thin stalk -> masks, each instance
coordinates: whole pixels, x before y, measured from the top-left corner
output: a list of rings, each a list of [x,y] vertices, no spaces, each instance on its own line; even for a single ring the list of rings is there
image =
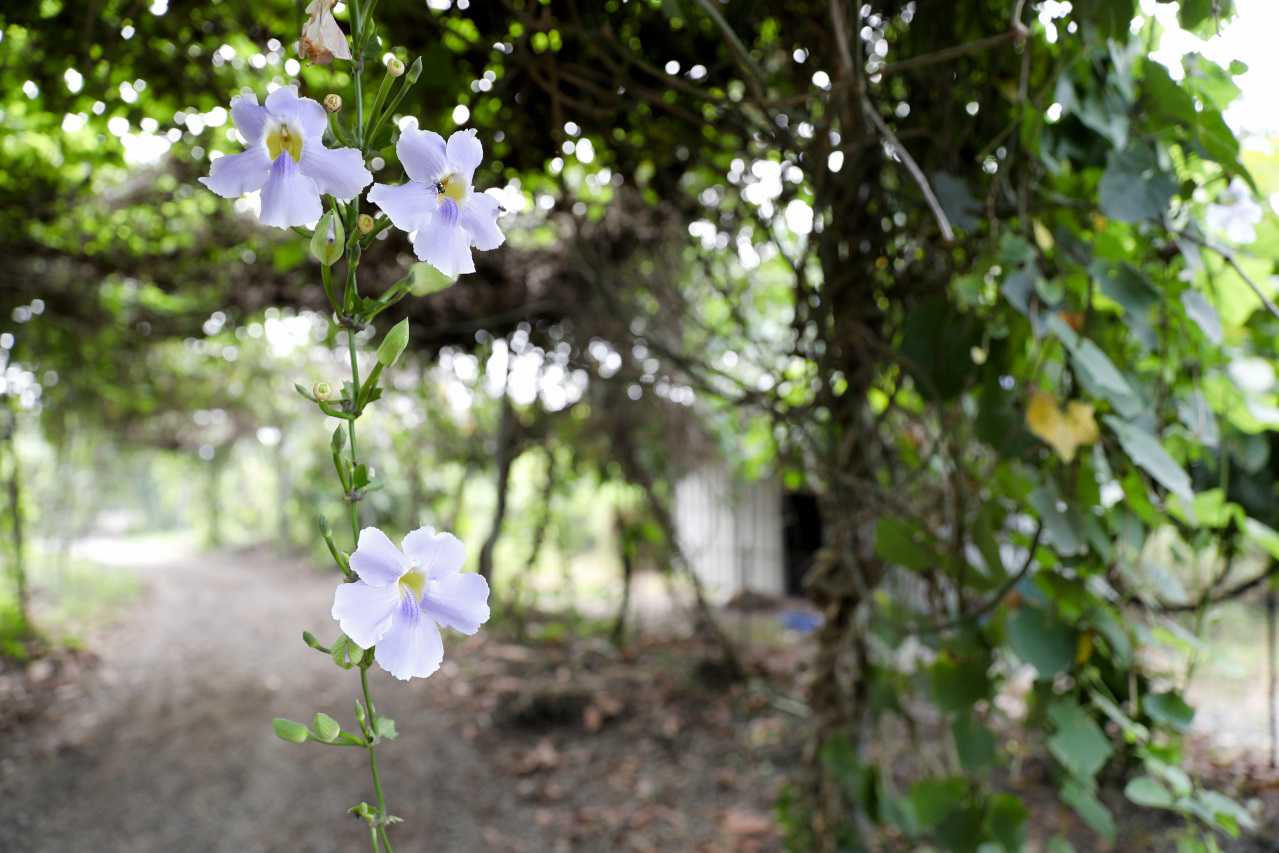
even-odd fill
[[[352,40],[356,50],[353,62],[355,66],[354,83],[357,117],[354,131],[356,136],[356,147],[362,150],[364,145],[364,114],[362,90],[363,52],[363,42],[362,33],[364,22],[360,12],[360,0],[351,0],[349,16],[352,29]]]
[[[360,384],[355,337],[355,332],[353,328],[348,328],[348,344],[352,374],[352,386],[356,389],[357,397]],[[358,466],[358,457],[355,426],[355,417],[353,416],[347,423],[353,469]],[[350,513],[353,535],[358,544],[359,536],[358,501],[349,501]]]
[[[387,95],[395,78],[394,78],[387,69],[376,94],[370,113],[371,124],[376,122]],[[366,135],[366,139],[371,142],[374,138],[370,133]]]
[[[364,698],[370,721],[369,726],[372,736],[368,745],[371,772],[376,794],[378,811],[378,833],[382,839],[382,843],[388,853],[393,853],[389,840],[386,834],[385,823],[387,813],[376,760],[375,745],[380,736],[378,729],[377,716],[370,694],[366,666],[361,666],[361,681]]]

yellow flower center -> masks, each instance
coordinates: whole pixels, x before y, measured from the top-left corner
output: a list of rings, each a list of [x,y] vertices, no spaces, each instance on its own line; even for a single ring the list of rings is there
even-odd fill
[[[453,199],[460,210],[467,192],[467,186],[458,175],[454,174],[443,178],[439,182],[441,187],[437,201],[441,205],[446,197]]]
[[[287,151],[295,162],[299,161],[303,145],[303,140],[300,135],[291,132],[287,124],[282,122],[267,134],[267,145],[270,156],[273,161],[277,158],[282,151]]]
[[[415,600],[420,601],[425,590],[427,582],[426,576],[415,570],[411,570],[400,578],[400,583],[402,586],[401,593],[405,593],[405,588],[414,595]]]

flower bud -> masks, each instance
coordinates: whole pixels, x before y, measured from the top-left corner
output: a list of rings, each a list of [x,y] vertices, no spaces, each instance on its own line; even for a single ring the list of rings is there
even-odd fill
[[[326,96],[323,103],[326,110],[331,113],[336,113],[342,108],[343,104],[341,96],[335,93],[331,93]]]
[[[407,318],[397,323],[388,333],[379,347],[376,354],[378,362],[385,367],[393,366],[407,346],[409,338],[409,327]]]
[[[312,394],[317,400],[323,402],[331,399],[333,392],[332,386],[328,383],[323,381],[319,381],[314,384],[312,388]]]
[[[337,721],[328,715],[323,713],[317,713],[313,720],[313,730],[317,738],[326,743],[331,743],[339,736],[341,729]]]
[[[310,243],[310,248],[313,256],[326,266],[331,266],[339,260],[343,253],[345,237],[340,218],[334,215],[332,211],[326,211],[318,222]]]
[[[397,58],[392,57],[387,60],[386,66],[388,74],[393,77],[399,77],[405,73],[405,66],[403,62]]]
[[[357,220],[357,229],[363,234],[369,234],[373,229],[375,224],[372,216],[368,214],[361,214]]]

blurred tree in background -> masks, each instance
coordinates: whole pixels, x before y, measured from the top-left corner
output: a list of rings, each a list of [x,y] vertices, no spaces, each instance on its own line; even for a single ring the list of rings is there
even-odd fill
[[[1060,794],[1102,837],[1114,837],[1114,821],[1097,796],[1098,773],[1121,752],[1131,763],[1128,798],[1230,833],[1249,819],[1239,805],[1194,785],[1178,766],[1190,711],[1173,682],[1155,680],[1140,650],[1173,632],[1168,610],[1204,608],[1270,574],[1279,545],[1273,508],[1274,339],[1279,327],[1269,279],[1279,252],[1274,216],[1251,217],[1246,194],[1279,189],[1271,161],[1248,156],[1222,116],[1242,70],[1190,53],[1175,70],[1147,58],[1163,28],[1128,0],[847,3],[840,0],[538,0],[380,3],[380,42],[365,60],[423,58],[424,74],[402,111],[441,133],[474,126],[488,155],[475,186],[502,193],[508,244],[452,289],[400,304],[387,323],[409,316],[416,356],[396,373],[382,458],[405,490],[375,496],[376,516],[457,521],[475,479],[493,493],[478,563],[502,596],[556,525],[570,552],[573,484],[621,489],[669,564],[681,563],[673,516],[674,482],[707,460],[723,459],[744,478],[776,476],[817,496],[826,538],[806,585],[826,619],[815,638],[805,770],[779,806],[794,849],[862,849],[872,834],[929,839],[947,850],[1020,849],[1026,806],[987,779],[1008,757],[995,749],[993,700],[1015,659],[1036,671],[1029,716],[1060,766]],[[229,506],[216,470],[238,441],[254,437],[277,453],[279,538],[289,540],[322,501],[302,459],[323,442],[296,433],[292,387],[342,372],[316,313],[326,305],[304,238],[256,227],[250,200],[228,206],[196,184],[215,155],[241,150],[226,114],[228,94],[294,82],[317,100],[350,82],[343,65],[302,67],[291,52],[303,4],[213,0],[206,4],[41,1],[1,13],[0,302],[8,395],[63,459],[105,441],[139,455],[174,448],[205,458],[212,506]],[[941,712],[954,736],[954,759],[936,776],[903,789],[872,749],[880,725],[912,715],[922,699]],[[522,497],[537,535],[495,561],[514,466],[523,457],[540,475]],[[364,259],[389,284],[414,261],[402,237],[385,234]],[[1207,36],[1231,14],[1230,3],[1185,0],[1175,5],[1182,28]],[[1257,218],[1259,238],[1238,255],[1211,216]],[[1173,554],[1212,566],[1192,589],[1164,566]],[[377,180],[399,181],[391,131]]]

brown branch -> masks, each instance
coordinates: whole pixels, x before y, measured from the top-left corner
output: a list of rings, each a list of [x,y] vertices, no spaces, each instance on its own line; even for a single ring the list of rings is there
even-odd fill
[[[954,240],[954,234],[946,215],[922,171],[894,133],[889,128],[867,97],[863,94],[861,98],[863,109],[900,158],[920,188],[939,225],[944,240],[949,241]]]

